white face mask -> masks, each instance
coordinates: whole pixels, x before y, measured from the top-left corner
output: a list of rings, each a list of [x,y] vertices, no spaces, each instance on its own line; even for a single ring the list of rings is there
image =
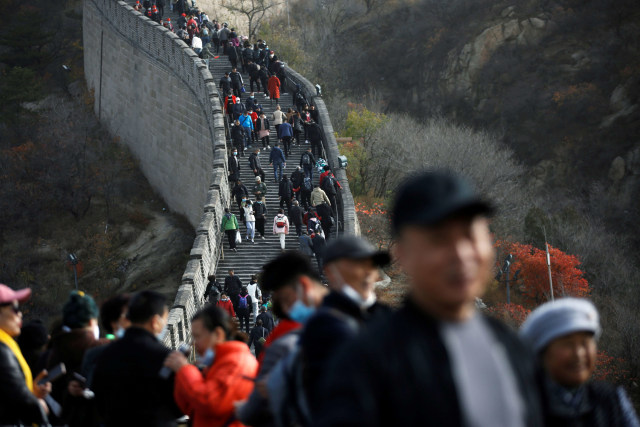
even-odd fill
[[[350,285],[345,282],[338,269],[335,265],[331,266],[334,274],[342,285],[340,291],[349,298],[362,308],[366,309],[372,306],[376,302],[377,298],[375,293],[372,289],[371,291],[366,299],[363,299],[361,295]]]
[[[98,325],[96,324],[92,327],[93,334],[96,340],[98,340],[100,337],[100,330]]]

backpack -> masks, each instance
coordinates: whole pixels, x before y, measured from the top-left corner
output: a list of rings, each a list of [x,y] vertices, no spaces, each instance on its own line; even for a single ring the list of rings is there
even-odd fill
[[[324,191],[329,195],[334,195],[336,194],[335,183],[335,178],[331,175],[329,175],[324,178],[322,186]]]
[[[286,224],[284,215],[283,217],[278,216],[277,218],[276,225],[279,228],[284,228]]]
[[[304,153],[302,159],[302,164],[305,165],[310,165],[311,163],[311,161],[310,157],[308,153]]]
[[[249,295],[248,294],[244,296],[244,297],[240,295],[239,297],[238,308],[240,309],[244,309],[248,308],[248,302],[247,300]]]
[[[309,177],[305,177],[303,182],[303,186],[306,191],[311,191],[313,190],[313,186]]]

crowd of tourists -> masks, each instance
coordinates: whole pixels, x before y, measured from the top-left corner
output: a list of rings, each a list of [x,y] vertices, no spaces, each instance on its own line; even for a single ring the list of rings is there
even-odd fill
[[[194,426],[380,426],[405,425],[500,426],[638,426],[638,418],[623,388],[592,379],[601,329],[597,308],[586,299],[564,298],[543,304],[530,314],[517,334],[494,318],[485,316],[476,304],[492,274],[495,257],[489,223],[494,210],[491,204],[476,194],[465,180],[446,172],[424,172],[407,179],[396,192],[391,221],[397,263],[410,287],[403,305],[395,310],[377,301],[375,287],[391,257],[358,236],[340,237],[327,244],[322,254],[324,283],[305,255],[293,250],[278,255],[245,285],[231,270],[221,284],[211,275],[204,296],[208,303],[191,318],[192,347],[171,351],[158,340],[166,328],[169,308],[163,295],[146,290],[133,295],[116,295],[98,307],[90,295],[75,290],[62,309],[61,321],[50,330],[35,320],[22,324],[21,304],[30,298],[30,290],[0,286],[0,425],[137,426],[175,426],[181,416]],[[251,329],[248,318],[256,319]]]

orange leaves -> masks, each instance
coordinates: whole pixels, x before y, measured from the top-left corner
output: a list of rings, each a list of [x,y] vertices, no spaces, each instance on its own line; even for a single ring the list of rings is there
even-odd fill
[[[371,243],[376,245],[380,249],[387,249],[391,243],[390,228],[390,220],[382,203],[359,203],[354,204],[363,237],[367,238]]]
[[[526,244],[497,241],[496,248],[504,255],[510,253],[515,257],[511,269],[512,275],[520,269],[519,282],[521,291],[527,302],[536,305],[544,302],[550,299],[550,292],[545,251]],[[590,292],[588,283],[583,276],[584,272],[578,268],[580,262],[576,256],[567,254],[560,250],[549,246],[554,293],[555,297],[571,296],[576,297],[587,297]],[[500,255],[499,262],[505,257]]]

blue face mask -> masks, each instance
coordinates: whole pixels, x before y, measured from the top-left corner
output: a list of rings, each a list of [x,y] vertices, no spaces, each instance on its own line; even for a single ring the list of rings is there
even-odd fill
[[[207,367],[211,365],[212,364],[215,357],[215,353],[213,349],[209,348],[205,351],[204,355],[197,354],[197,364],[207,366]]]
[[[303,303],[299,298],[291,307],[288,314],[291,320],[304,324],[314,313],[315,309],[313,307],[309,307]]]
[[[120,339],[124,336],[125,332],[125,329],[121,327],[115,332],[115,334],[116,338]]]

